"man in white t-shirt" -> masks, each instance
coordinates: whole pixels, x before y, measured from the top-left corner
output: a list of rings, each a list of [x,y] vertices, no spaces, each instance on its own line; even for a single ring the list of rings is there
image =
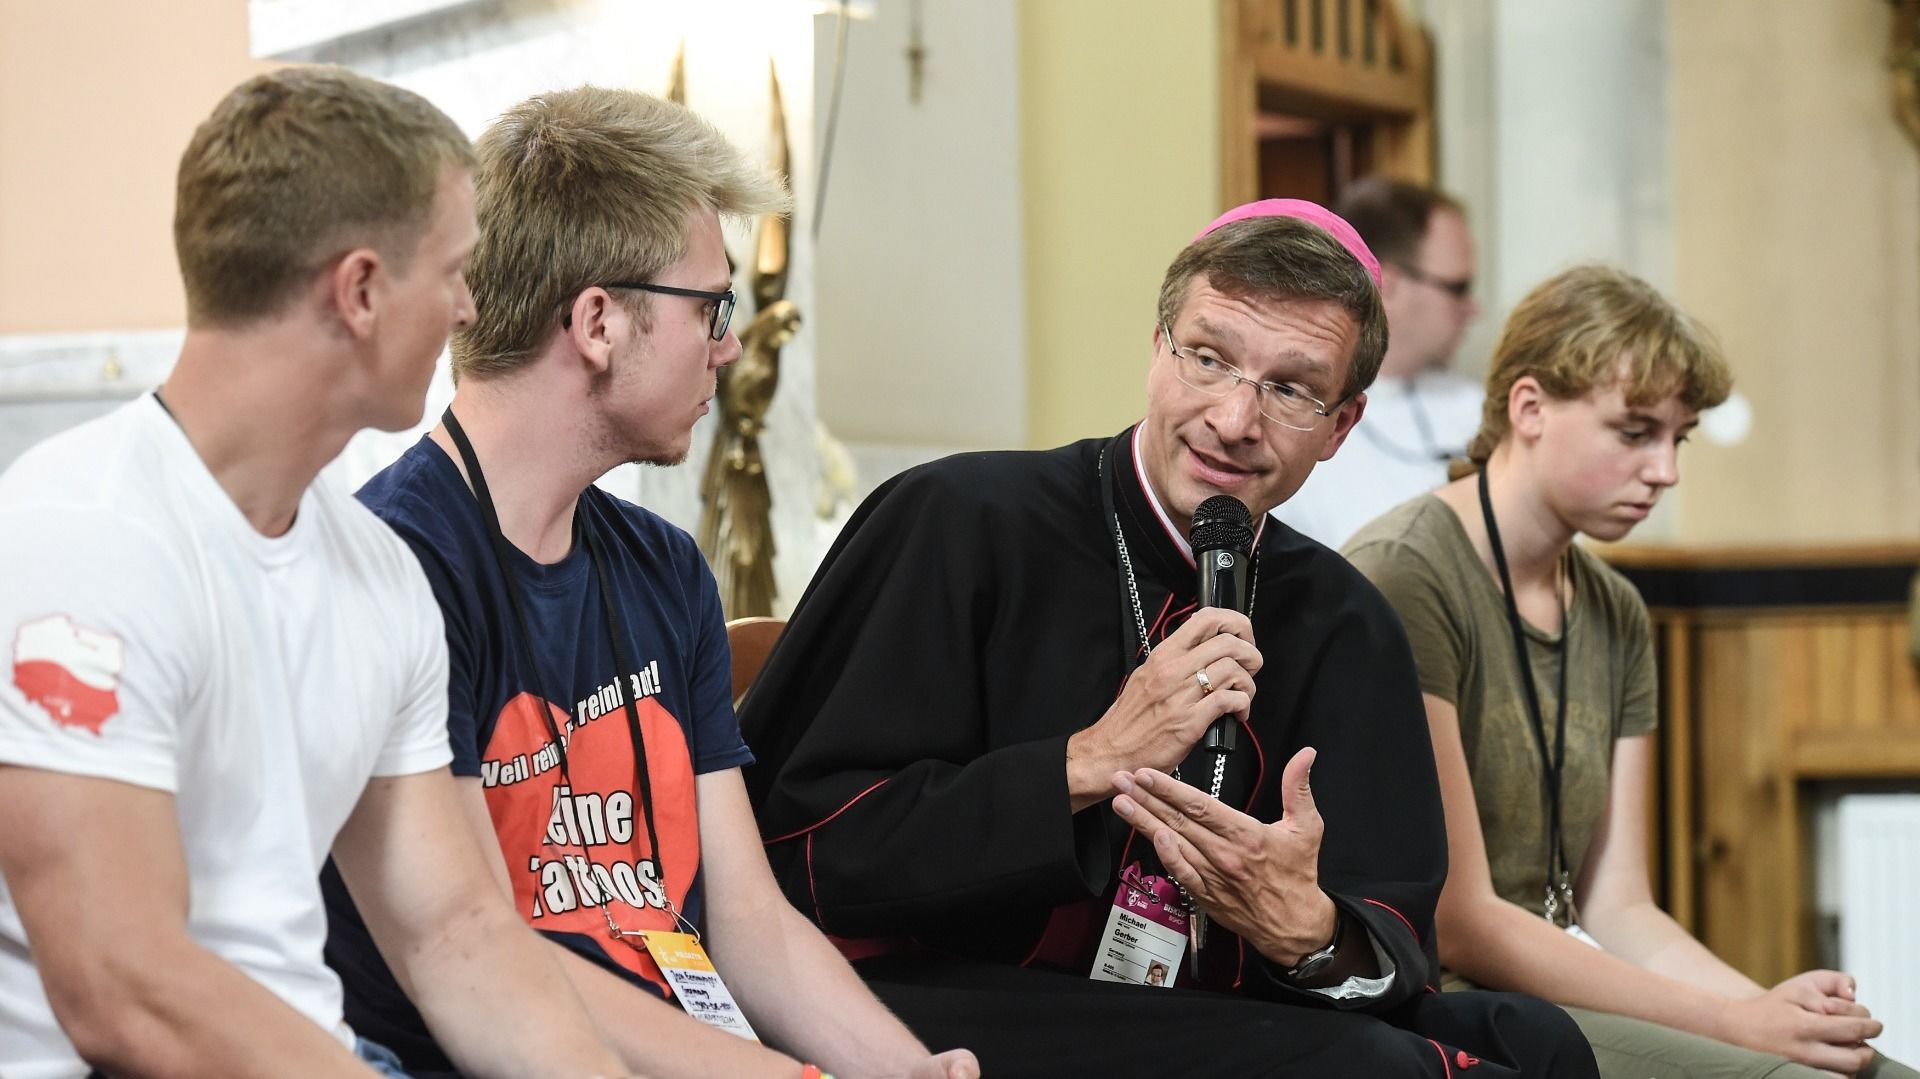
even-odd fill
[[[1448,370],[1466,326],[1480,311],[1471,293],[1475,269],[1474,246],[1461,205],[1434,188],[1375,177],[1350,185],[1335,211],[1353,225],[1381,263],[1380,289],[1389,324],[1389,344],[1376,381],[1368,391],[1365,412],[1336,457],[1320,462],[1300,490],[1273,512],[1280,520],[1336,550],[1355,530],[1398,504],[1446,483],[1449,459],[1464,456],[1468,441],[1479,428],[1483,396],[1481,384]]]
[[[610,1074],[619,1070],[556,964],[529,931],[488,895],[489,870],[463,818],[446,765],[446,652],[438,609],[411,552],[366,510],[314,477],[360,427],[400,428],[419,421],[425,387],[449,331],[474,315],[462,268],[475,236],[471,146],[448,118],[417,96],[337,69],[292,67],[243,83],[201,124],[180,163],[174,234],[188,301],[188,334],[164,389],[35,446],[0,477],[0,639],[8,646],[0,707],[0,1072],[10,1079],[58,1079],[89,1074],[249,1076],[393,1074],[380,1047],[358,1041],[342,1020],[341,986],[321,957],[327,927],[316,877],[331,852],[400,977],[469,1074]]]

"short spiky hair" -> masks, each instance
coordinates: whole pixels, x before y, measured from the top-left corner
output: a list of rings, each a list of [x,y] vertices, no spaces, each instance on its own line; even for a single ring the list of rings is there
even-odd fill
[[[1340,401],[1344,401],[1369,387],[1377,374],[1386,349],[1389,331],[1378,289],[1362,263],[1335,238],[1317,225],[1289,216],[1263,216],[1234,221],[1202,235],[1183,250],[1166,272],[1159,297],[1158,314],[1161,324],[1170,327],[1186,301],[1194,279],[1204,277],[1212,288],[1235,297],[1277,300],[1328,300],[1340,305],[1354,320],[1358,334]]]
[[[1622,270],[1602,265],[1583,265],[1563,272],[1537,286],[1514,308],[1494,350],[1490,365],[1481,427],[1468,448],[1468,459],[1483,465],[1510,432],[1509,400],[1512,387],[1523,377],[1533,377],[1550,397],[1567,401],[1620,382],[1629,405],[1648,405],[1675,396],[1695,412],[1723,403],[1731,391],[1732,374],[1717,343],[1706,330],[1645,281]]]
[[[790,202],[780,180],[747,159],[719,130],[684,107],[642,93],[589,86],[537,96],[511,108],[480,137],[476,192],[480,235],[467,274],[479,317],[452,339],[455,376],[496,377],[524,366],[559,326],[566,307],[583,289],[620,280],[648,280],[685,254],[687,214],[701,207],[734,217],[786,211]],[[644,294],[622,294],[621,301],[644,312]]]
[[[231,91],[197,129],[180,161],[173,228],[192,326],[234,326],[271,315],[285,305],[322,266],[355,247],[373,246],[401,271],[428,226],[440,181],[448,168],[470,169],[476,160],[470,143],[452,120],[420,96],[337,67],[295,66],[256,76]]]

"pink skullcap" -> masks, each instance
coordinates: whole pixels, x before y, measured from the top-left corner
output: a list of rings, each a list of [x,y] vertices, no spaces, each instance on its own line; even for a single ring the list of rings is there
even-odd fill
[[[1193,239],[1197,240],[1227,224],[1252,218],[1285,216],[1307,221],[1328,233],[1359,261],[1378,288],[1381,282],[1381,270],[1378,261],[1354,228],[1340,216],[1317,204],[1300,199],[1266,199],[1235,207],[1214,220]]]

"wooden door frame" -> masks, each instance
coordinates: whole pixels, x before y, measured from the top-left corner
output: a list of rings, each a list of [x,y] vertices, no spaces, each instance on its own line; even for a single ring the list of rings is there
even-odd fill
[[[1373,158],[1377,171],[1406,180],[1430,184],[1433,178],[1434,142],[1431,46],[1426,29],[1402,13],[1396,0],[1220,0],[1221,205],[1237,206],[1259,197],[1259,150],[1254,121],[1263,108],[1330,121],[1369,122],[1374,130]],[[1323,29],[1336,24],[1341,31],[1323,33],[1317,45],[1299,26],[1308,20]],[[1357,34],[1351,22],[1357,12],[1361,17]],[[1285,32],[1292,12],[1293,40]]]

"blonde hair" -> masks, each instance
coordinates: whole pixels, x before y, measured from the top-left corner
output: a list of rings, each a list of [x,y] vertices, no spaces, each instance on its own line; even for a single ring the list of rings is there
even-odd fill
[[[745,157],[716,127],[679,105],[637,92],[588,86],[534,97],[511,108],[479,138],[476,188],[480,235],[467,275],[479,316],[453,338],[454,375],[497,376],[524,366],[559,325],[568,303],[586,288],[621,281],[647,281],[686,253],[687,214],[700,207],[734,217],[786,211],[790,202],[780,180]],[[619,300],[639,318],[647,311],[644,293],[622,293]]]
[[[1564,272],[1535,287],[1511,313],[1491,359],[1481,426],[1466,452],[1471,463],[1483,465],[1510,432],[1509,399],[1512,388],[1523,377],[1533,377],[1547,394],[1562,401],[1579,398],[1595,388],[1621,384],[1628,404],[1642,406],[1677,396],[1686,407],[1697,412],[1722,403],[1731,391],[1732,376],[1716,340],[1701,326],[1644,281],[1617,268],[1587,264]]]
[[[191,326],[241,325],[278,312],[323,266],[356,247],[372,246],[402,274],[428,224],[439,186],[447,168],[471,169],[476,161],[469,140],[447,116],[419,95],[336,67],[297,65],[254,77],[232,90],[197,128],[180,161],[173,229]]]

